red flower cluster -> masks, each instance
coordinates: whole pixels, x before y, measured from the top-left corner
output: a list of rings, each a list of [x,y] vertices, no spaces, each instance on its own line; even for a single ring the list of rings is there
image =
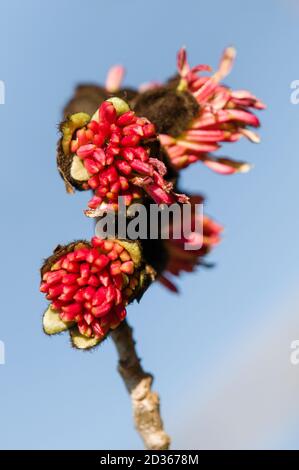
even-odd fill
[[[43,273],[40,291],[46,294],[46,298],[51,302],[51,309],[59,314],[60,319],[67,325],[77,324],[79,332],[84,336],[102,339],[110,329],[116,328],[126,315],[125,308],[139,283],[138,275],[135,271],[135,266],[131,256],[119,240],[103,240],[94,236],[90,245],[82,242],[71,247],[71,251],[68,250],[57,259]]]
[[[249,127],[257,128],[260,122],[251,109],[264,109],[264,104],[246,90],[234,91],[221,83],[231,70],[235,54],[234,48],[226,48],[217,71],[211,77],[200,74],[211,70],[209,66],[199,65],[191,68],[188,63],[185,49],[179,50],[177,62],[179,77],[172,78],[166,85],[148,84],[144,92],[131,91],[130,104],[136,113],[119,96],[128,96],[128,90],[119,90],[125,69],[118,65],[110,70],[105,86],[82,86],[68,105],[67,119],[60,126],[62,136],[58,144],[57,159],[58,169],[65,182],[67,191],[91,189],[94,193],[85,212],[89,217],[100,217],[109,209],[117,211],[120,196],[128,207],[135,202],[145,203],[148,198],[159,204],[185,203],[190,200],[186,195],[174,193],[179,181],[179,170],[199,160],[217,173],[228,174],[247,171],[250,167],[247,163],[210,155],[220,148],[222,142],[235,142],[244,136],[257,143],[260,139]],[[135,299],[139,299],[151,282],[157,279],[172,291],[178,291],[170,277],[194,271],[197,265],[205,265],[204,258],[219,241],[222,227],[207,216],[197,213],[197,204],[204,202],[202,196],[194,196],[190,198],[192,220],[186,220],[187,227],[181,227],[184,222],[184,210],[180,225],[182,232],[178,239],[174,219],[170,223],[170,238],[165,240],[162,233],[157,243],[135,242],[128,240],[104,240],[94,237],[91,242],[75,242],[63,247],[58,247],[42,268],[41,292],[45,293],[50,305],[43,318],[44,331],[51,335],[69,328],[74,346],[84,349],[96,346],[113,329],[117,327],[126,316],[126,306]],[[102,103],[92,117],[90,117],[100,102]],[[118,95],[104,101],[112,93]],[[153,122],[159,131],[158,137]]]
[[[88,205],[91,210],[86,212],[88,216],[97,216],[99,212],[111,208],[116,211],[118,207],[118,197],[122,196],[127,206],[143,197],[144,191],[157,203],[163,203],[170,204],[175,201],[177,195],[172,192],[173,186],[163,178],[167,169],[159,159],[150,157],[150,149],[147,145],[147,140],[156,137],[154,125],[145,118],[138,118],[133,111],[128,110],[119,116],[113,100],[121,101],[126,106],[122,100],[116,98],[104,102],[86,126],[77,130],[70,146],[71,153],[80,158],[90,177],[85,184],[84,189],[92,189],[95,193]]]
[[[198,115],[180,136],[176,137],[164,134],[160,135],[160,141],[166,149],[173,166],[179,170],[197,161],[201,161],[207,166],[218,173],[227,174],[247,171],[250,167],[247,163],[235,161],[225,158],[212,157],[209,153],[218,150],[221,142],[236,142],[243,136],[256,143],[259,142],[259,137],[247,126],[259,127],[259,121],[249,108],[264,109],[265,105],[247,90],[234,91],[219,82],[230,73],[235,55],[235,49],[231,47],[225,50],[218,69],[212,76],[201,76],[199,73],[212,70],[208,65],[198,65],[192,68],[188,65],[186,52],[184,48],[179,51],[177,61],[178,72],[181,78],[177,90],[185,90],[191,93],[199,105]]]
[[[178,276],[183,272],[193,272],[198,265],[203,264],[203,259],[215,245],[220,242],[220,235],[223,229],[222,226],[207,216],[196,213],[196,204],[203,204],[203,199],[200,195],[190,197],[190,201],[192,212],[191,224],[190,228],[192,232],[190,235],[184,235],[184,228],[182,225],[182,236],[178,239],[173,237],[172,229],[170,232],[170,236],[169,240],[164,240],[164,246],[168,256],[168,261],[166,267],[159,280],[162,284],[173,292],[177,292],[177,287],[171,280],[169,276]],[[200,232],[196,232],[196,227],[201,227]],[[188,244],[189,249],[184,248]],[[182,223],[184,222],[182,216]]]

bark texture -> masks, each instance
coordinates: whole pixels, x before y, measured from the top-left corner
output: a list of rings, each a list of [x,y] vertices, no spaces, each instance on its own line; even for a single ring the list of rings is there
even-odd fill
[[[160,402],[158,394],[151,390],[153,379],[152,375],[144,371],[141,365],[141,362],[137,355],[132,329],[125,320],[121,325],[115,330],[110,333],[111,337],[115,344],[119,357],[118,370],[131,397],[135,424],[137,430],[143,440],[146,449],[153,450],[164,450],[169,449],[170,443],[170,438],[163,429],[163,424],[160,412]]]

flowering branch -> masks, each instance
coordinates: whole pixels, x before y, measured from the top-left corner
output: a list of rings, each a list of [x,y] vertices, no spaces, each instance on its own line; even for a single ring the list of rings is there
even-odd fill
[[[110,334],[115,344],[119,357],[118,370],[132,399],[133,413],[136,428],[143,440],[146,448],[150,450],[165,450],[169,448],[170,444],[170,438],[163,429],[163,424],[160,411],[159,395],[151,390],[153,379],[152,375],[144,371],[141,365],[141,362],[136,352],[132,329],[125,320],[121,325],[115,330],[113,330]]]
[[[225,50],[217,71],[210,76],[200,75],[211,70],[207,65],[188,66],[185,48],[179,51],[177,63],[179,73],[164,84],[151,83],[139,90],[121,87],[124,70],[120,65],[110,69],[105,86],[83,84],[78,86],[73,97],[64,109],[64,120],[59,127],[61,135],[57,146],[57,165],[68,192],[92,190],[93,196],[84,215],[103,221],[104,214],[109,211],[120,212],[120,200],[125,202],[126,224],[131,222],[135,203],[142,204],[146,208],[152,203],[171,206],[176,202],[191,205],[191,227],[188,222],[187,231],[191,228],[191,235],[185,235],[185,220],[181,220],[182,233],[180,237],[174,236],[175,222],[168,221],[169,237],[164,239],[161,228],[157,238],[121,237],[119,230],[117,238],[109,239],[96,236],[89,240],[78,240],[56,248],[53,254],[45,260],[41,269],[41,291],[49,302],[43,317],[44,332],[49,335],[69,331],[73,347],[87,349],[97,347],[109,334],[115,343],[119,358],[118,370],[131,397],[136,428],[148,450],[167,450],[170,445],[170,438],[163,429],[158,395],[151,389],[153,377],[144,371],[137,354],[131,328],[125,320],[129,303],[140,299],[151,283],[157,280],[175,293],[178,289],[171,279],[183,272],[193,272],[198,265],[209,266],[203,259],[219,241],[222,227],[211,219],[196,212],[197,203],[202,203],[203,199],[201,195],[187,195],[178,193],[179,174],[182,169],[198,161],[217,172],[226,175],[246,171],[251,167],[247,163],[213,155],[226,142],[236,142],[244,136],[256,144],[260,137],[250,128],[259,128],[260,122],[253,112],[266,106],[247,90],[233,90],[222,84],[222,80],[230,72],[236,52],[231,46]],[[194,248],[186,251],[185,244]]]

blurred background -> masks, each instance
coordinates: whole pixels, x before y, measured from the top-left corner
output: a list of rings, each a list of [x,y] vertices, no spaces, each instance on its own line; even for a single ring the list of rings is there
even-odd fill
[[[160,394],[165,429],[172,435],[174,449],[299,449],[299,367],[290,363],[291,342],[299,338],[299,250],[298,239],[299,107],[290,103],[291,82],[299,78],[299,1],[267,0],[242,3],[231,0],[139,1],[57,0],[0,0],[0,78],[6,86],[5,104],[0,106],[1,200],[0,340],[5,343],[6,363],[0,366],[0,448],[6,449],[142,449],[142,444],[133,427],[129,397],[116,370],[117,358],[113,343],[109,340],[92,354],[70,349],[67,335],[50,338],[42,333],[41,318],[47,303],[39,292],[39,269],[42,259],[50,254],[57,243],[92,236],[93,226],[82,214],[90,194],[67,195],[55,167],[55,149],[62,106],[71,95],[76,84],[83,81],[103,82],[110,66],[119,62],[127,67],[126,85],[136,86],[148,80],[164,80],[175,71],[177,49],[186,44],[191,64],[207,63],[216,68],[223,48],[232,44],[239,50],[235,67],[226,81],[231,87],[248,89],[266,102],[268,109],[260,114],[262,143],[257,146],[244,140],[234,145],[226,145],[223,154],[254,163],[254,168],[249,174],[226,177],[215,174],[201,165],[194,166],[183,173],[183,187],[207,195],[205,210],[225,226],[223,242],[209,257],[217,267],[181,277],[179,283],[181,292],[178,297],[156,284],[146,293],[141,304],[129,307],[128,318],[134,329],[144,367],[155,374],[155,388]]]

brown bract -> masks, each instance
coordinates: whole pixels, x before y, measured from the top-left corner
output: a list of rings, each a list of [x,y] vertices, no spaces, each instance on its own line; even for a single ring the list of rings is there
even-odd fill
[[[84,112],[93,115],[101,103],[106,100],[113,96],[116,96],[123,99],[130,104],[132,100],[136,97],[137,91],[131,88],[124,88],[118,91],[112,93],[108,92],[105,88],[95,84],[90,84],[81,84],[76,87],[74,94],[69,101],[64,107],[63,112],[64,117],[67,117],[72,114],[80,112]]]
[[[178,91],[168,86],[163,86],[151,89],[139,94],[135,99],[132,106],[137,115],[147,117],[156,127],[159,134],[168,134],[175,137],[181,134],[184,130],[188,128],[188,124],[195,118],[199,110],[198,104],[193,96],[188,91]]]

